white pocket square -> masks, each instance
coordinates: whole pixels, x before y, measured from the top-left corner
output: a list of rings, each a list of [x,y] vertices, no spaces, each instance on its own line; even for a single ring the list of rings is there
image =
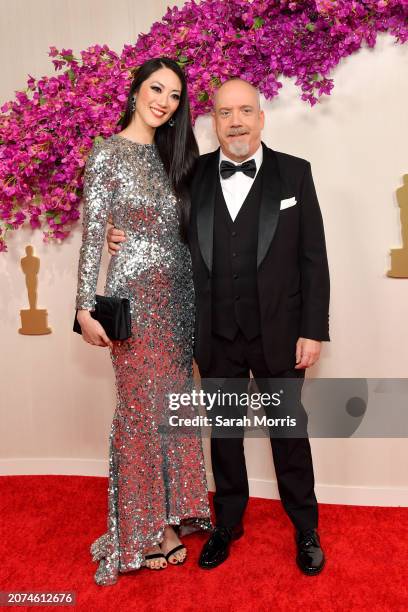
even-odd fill
[[[297,204],[297,201],[295,197],[290,197],[292,198],[289,198],[281,200],[280,206],[280,210],[282,210],[288,208]]]

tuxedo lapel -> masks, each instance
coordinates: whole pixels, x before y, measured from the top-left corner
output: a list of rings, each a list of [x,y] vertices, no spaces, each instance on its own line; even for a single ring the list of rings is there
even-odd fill
[[[266,255],[274,236],[278,223],[280,208],[280,204],[282,197],[282,185],[277,160],[274,152],[263,144],[263,180],[259,219],[258,239],[257,262],[257,267],[259,268]]]
[[[198,187],[197,202],[197,225],[198,241],[202,256],[210,272],[212,271],[213,249],[214,217],[214,212],[216,191],[216,187],[218,179],[219,153],[219,149],[209,155],[206,164],[202,172],[203,181]]]

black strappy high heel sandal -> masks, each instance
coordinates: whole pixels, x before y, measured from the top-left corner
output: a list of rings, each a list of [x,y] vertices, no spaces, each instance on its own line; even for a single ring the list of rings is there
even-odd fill
[[[169,561],[169,557],[178,551],[183,549],[187,550],[185,546],[183,544],[179,544],[181,545],[178,545],[172,549],[165,555],[164,556],[167,562],[171,564],[172,565],[180,565],[184,563],[186,559],[186,555],[182,561],[180,561],[176,558],[177,563],[171,562]]]
[[[165,556],[166,561],[172,565],[180,565],[184,563],[186,559],[186,554],[182,561],[177,560],[177,557],[176,560],[178,562],[174,563],[169,561],[169,557],[173,555],[180,550],[185,549],[187,554],[187,550],[184,544],[179,544],[168,552]],[[171,525],[171,526],[175,533],[179,536],[180,530],[180,525]]]
[[[144,560],[144,561],[149,560],[160,558],[164,558],[167,562],[167,560],[166,556],[162,553],[153,553],[151,554],[145,555]],[[151,569],[156,571],[156,568],[151,568],[145,565],[143,566],[147,568],[147,569]],[[161,570],[167,568],[165,567],[161,567],[157,568]]]

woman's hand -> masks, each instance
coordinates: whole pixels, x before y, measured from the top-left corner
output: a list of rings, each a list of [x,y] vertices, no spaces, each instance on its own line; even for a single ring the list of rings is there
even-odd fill
[[[106,334],[105,331],[99,322],[92,318],[90,312],[87,310],[79,310],[77,314],[77,318],[81,327],[83,339],[91,345],[113,348],[113,344]]]

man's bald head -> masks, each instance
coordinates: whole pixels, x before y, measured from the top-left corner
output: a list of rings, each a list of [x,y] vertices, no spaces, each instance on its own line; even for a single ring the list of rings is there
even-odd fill
[[[247,81],[238,77],[234,77],[226,81],[216,90],[213,101],[214,109],[220,104],[222,104],[225,97],[231,95],[236,95],[241,92],[248,92],[249,96],[252,92],[252,94],[257,103],[259,110],[260,108],[260,97],[259,90]]]
[[[239,78],[233,78],[223,83],[214,96],[213,125],[218,137],[222,151],[229,158],[239,162],[253,155],[261,144],[261,134],[264,124],[264,114],[260,107],[260,100],[259,91],[247,81]]]

